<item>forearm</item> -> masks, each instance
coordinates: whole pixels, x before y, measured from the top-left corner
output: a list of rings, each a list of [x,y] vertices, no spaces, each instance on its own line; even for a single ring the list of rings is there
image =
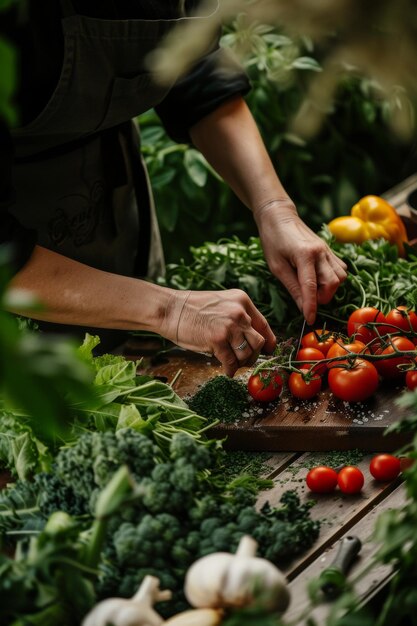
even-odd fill
[[[243,98],[238,97],[225,103],[209,115],[205,117],[190,129],[190,134],[193,142],[214,168],[230,186],[245,205],[253,211],[255,218],[262,209],[272,203],[279,202],[283,210],[287,209],[291,212],[295,211],[294,205],[283,187],[273,166],[255,122]]]
[[[42,247],[37,246],[28,262],[16,275],[10,286],[30,291],[41,302],[42,310],[30,312],[17,310],[11,312],[25,315],[29,314],[36,319],[65,324],[129,330],[146,330],[158,332],[170,310],[175,308],[175,291],[133,278],[113,274],[92,268]]]

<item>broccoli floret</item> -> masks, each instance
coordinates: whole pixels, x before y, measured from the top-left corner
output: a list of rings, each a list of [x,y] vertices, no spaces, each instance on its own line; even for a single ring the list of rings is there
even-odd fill
[[[55,474],[41,473],[35,476],[34,483],[34,487],[37,491],[38,497],[37,503],[42,514],[47,517],[56,511],[62,511],[75,516],[82,515],[88,512],[88,502],[82,495],[77,493],[72,487],[67,485],[58,477]]]
[[[173,544],[181,536],[182,530],[179,520],[175,517],[165,513],[154,516],[148,514],[142,517],[136,525],[127,523],[122,524],[113,537],[113,544],[116,554],[122,566],[131,566],[135,565],[142,567],[154,562],[156,557],[168,557],[168,552],[167,547]]]
[[[195,467],[185,459],[179,459],[175,461],[170,480],[174,487],[183,491],[186,493],[194,492],[196,490],[197,480],[197,471]]]
[[[218,498],[211,494],[202,497],[201,499],[195,501],[194,506],[189,509],[189,514],[191,520],[200,521],[213,516],[216,514],[219,508],[219,503]]]
[[[170,447],[170,456],[172,460],[179,460],[189,463],[199,470],[207,469],[213,466],[215,461],[209,447],[201,442],[197,442],[193,437],[184,433],[177,433],[172,439]]]

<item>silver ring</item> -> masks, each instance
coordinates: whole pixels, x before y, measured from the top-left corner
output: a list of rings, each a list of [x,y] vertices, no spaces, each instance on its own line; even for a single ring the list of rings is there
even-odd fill
[[[248,345],[248,343],[246,339],[244,339],[244,340],[240,345],[235,348],[237,350],[244,350]]]

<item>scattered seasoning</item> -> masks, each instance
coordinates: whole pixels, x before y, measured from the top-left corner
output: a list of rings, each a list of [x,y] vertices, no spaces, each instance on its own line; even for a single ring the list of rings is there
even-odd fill
[[[253,476],[259,477],[271,472],[274,469],[266,462],[273,457],[270,452],[261,452],[234,450],[226,453],[222,467],[222,475],[231,480],[242,474],[249,474]]]
[[[230,378],[226,376],[220,375],[213,378],[204,383],[195,394],[191,398],[187,399],[187,404],[192,410],[206,418],[215,420],[217,419],[225,423],[232,423],[242,418],[242,414],[249,408],[249,402],[246,385],[238,380]]]
[[[353,450],[341,451],[332,451],[320,453],[315,453],[313,457],[305,459],[304,461],[298,464],[290,466],[285,470],[289,472],[294,476],[302,469],[309,470],[316,466],[323,465],[336,469],[349,465],[358,465],[364,457],[364,452],[357,449],[351,449]]]

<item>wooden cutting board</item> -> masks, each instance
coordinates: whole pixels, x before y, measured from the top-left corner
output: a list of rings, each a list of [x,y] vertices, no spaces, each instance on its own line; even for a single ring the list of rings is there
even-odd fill
[[[222,438],[227,437],[225,445],[231,449],[277,451],[315,451],[359,449],[367,451],[394,451],[409,441],[409,434],[383,436],[387,426],[399,420],[407,414],[405,409],[399,408],[395,402],[404,386],[397,384],[389,387],[385,382],[372,399],[364,403],[350,404],[334,398],[327,388],[311,401],[302,401],[292,398],[285,388],[279,400],[266,406],[259,403],[252,403],[250,415],[232,424],[220,424],[209,431],[211,436]],[[144,358],[140,370],[158,377],[169,384],[180,370],[180,375],[173,386],[176,392],[185,399],[195,393],[199,387],[213,377],[224,373],[217,361],[198,354],[177,349],[170,349],[156,355],[156,347],[161,345],[137,341],[129,346],[128,358]],[[243,378],[249,371],[243,367],[236,375]]]

